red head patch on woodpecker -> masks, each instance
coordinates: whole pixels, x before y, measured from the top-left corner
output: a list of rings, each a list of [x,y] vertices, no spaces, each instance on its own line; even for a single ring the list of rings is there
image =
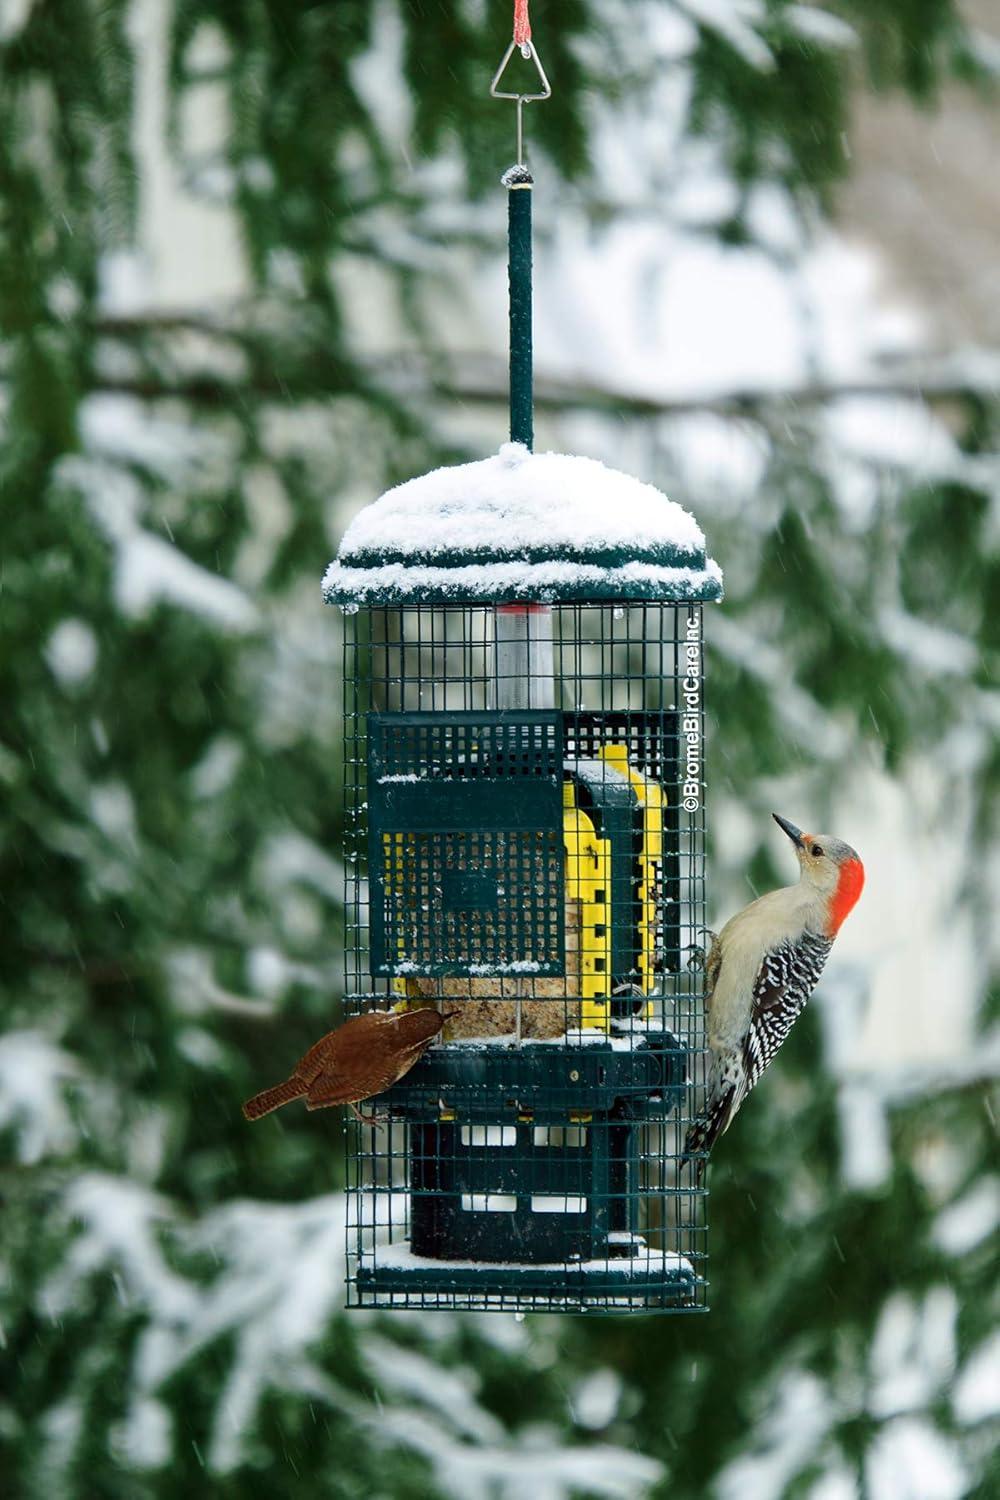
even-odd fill
[[[860,896],[864,883],[864,868],[855,850],[841,839],[829,834],[806,833],[778,814],[771,814],[794,845],[804,881],[813,887],[822,902],[820,928],[832,939]]]
[[[830,903],[830,936],[835,935],[846,918],[857,902],[864,886],[865,874],[863,865],[857,855],[847,859],[840,865],[838,882]]]

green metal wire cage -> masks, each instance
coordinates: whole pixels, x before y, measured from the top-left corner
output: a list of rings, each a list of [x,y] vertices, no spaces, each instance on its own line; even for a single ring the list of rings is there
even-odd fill
[[[344,659],[348,841],[347,1007],[351,1014],[372,1007],[432,1005],[455,1012],[439,1040],[409,1074],[374,1102],[386,1125],[348,1124],[351,1305],[526,1310],[690,1312],[707,1306],[705,1192],[677,1167],[704,1073],[702,949],[706,894],[700,601],[662,600],[497,604],[474,602],[372,606],[346,615]]]
[[[517,163],[501,179],[508,192],[511,440],[494,458],[435,471],[397,486],[354,519],[324,579],[324,596],[346,610],[344,671],[347,832],[347,1009],[357,1014],[373,1007],[435,1007],[449,1015],[439,1041],[375,1104],[385,1126],[349,1122],[349,1305],[414,1308],[697,1311],[707,1306],[705,1194],[679,1162],[704,1072],[703,959],[705,841],[702,739],[702,603],[721,597],[721,574],[694,519],[651,486],[578,455],[532,454],[531,175],[523,160],[522,105],[549,97],[549,84],[530,39],[520,49],[536,66],[539,90],[525,95],[500,90],[517,34],[490,85],[494,96],[517,100]]]

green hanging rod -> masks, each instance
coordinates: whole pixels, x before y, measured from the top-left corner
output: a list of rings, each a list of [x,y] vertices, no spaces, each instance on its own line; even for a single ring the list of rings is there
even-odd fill
[[[491,82],[490,93],[493,98],[512,100],[516,102],[516,161],[503,175],[501,182],[508,191],[509,360],[510,439],[532,449],[533,442],[532,270],[532,199],[533,178],[524,160],[523,109],[525,104],[549,99],[552,91],[537,51],[532,41],[526,3],[515,3],[514,35]],[[541,90],[533,93],[503,91],[499,86],[516,47],[525,59],[534,62]]]

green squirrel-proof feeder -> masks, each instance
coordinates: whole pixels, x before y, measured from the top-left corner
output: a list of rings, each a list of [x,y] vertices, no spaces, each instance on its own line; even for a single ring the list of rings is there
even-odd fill
[[[705,1191],[677,1170],[704,1070],[702,942],[705,913],[702,603],[721,598],[721,577],[694,519],[655,488],[585,457],[531,452],[531,176],[519,159],[509,171],[511,439],[493,458],[434,471],[393,488],[355,517],[324,580],[324,596],[345,611],[345,763],[347,823],[347,1011],[433,1006],[452,1012],[439,1041],[405,1077],[369,1105],[386,1119],[382,1128],[349,1121],[349,1302],[362,1306],[567,1311],[693,1311],[707,1306]]]

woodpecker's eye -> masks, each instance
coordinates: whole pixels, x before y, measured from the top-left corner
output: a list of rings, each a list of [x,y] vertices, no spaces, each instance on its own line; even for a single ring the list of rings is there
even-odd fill
[[[813,857],[821,857],[823,854],[823,849],[817,844],[812,844],[810,852]]]

